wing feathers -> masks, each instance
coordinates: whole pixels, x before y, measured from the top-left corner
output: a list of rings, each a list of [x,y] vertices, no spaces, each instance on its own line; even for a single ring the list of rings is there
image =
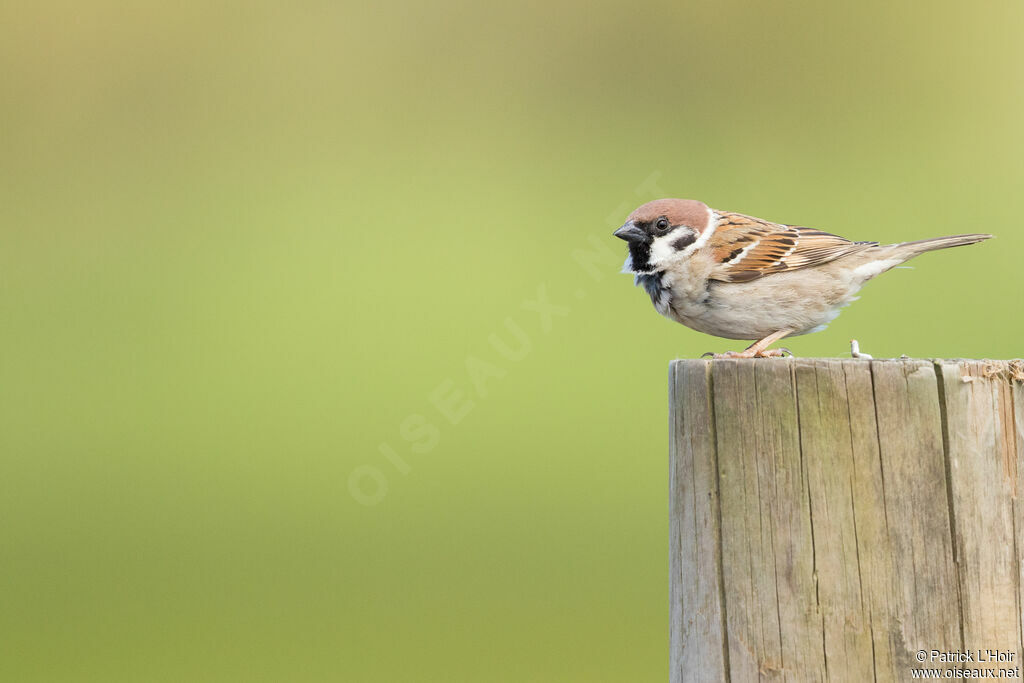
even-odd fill
[[[719,265],[711,274],[711,279],[729,282],[745,282],[773,273],[815,266],[877,245],[877,242],[853,242],[842,237],[814,229],[776,224],[740,214],[720,213],[715,232],[708,245]]]

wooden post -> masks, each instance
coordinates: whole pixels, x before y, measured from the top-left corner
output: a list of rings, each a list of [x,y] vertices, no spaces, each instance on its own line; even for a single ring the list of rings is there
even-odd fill
[[[913,668],[1008,668],[1024,673],[1024,366],[1020,361],[855,360],[851,359],[762,359],[754,360],[677,360],[670,366],[670,600],[672,681],[910,681]]]

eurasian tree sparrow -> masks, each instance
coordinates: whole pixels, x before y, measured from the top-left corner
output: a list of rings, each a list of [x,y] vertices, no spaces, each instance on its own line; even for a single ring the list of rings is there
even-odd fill
[[[641,205],[614,234],[630,244],[623,272],[635,273],[635,284],[644,287],[658,312],[699,332],[731,339],[758,340],[742,352],[728,352],[715,357],[743,358],[781,356],[783,351],[766,348],[781,338],[823,330],[868,280],[926,251],[975,243],[993,237],[987,234],[968,234],[887,245],[876,242],[855,242],[815,229],[779,224],[740,214],[713,210],[699,200],[661,199]]]

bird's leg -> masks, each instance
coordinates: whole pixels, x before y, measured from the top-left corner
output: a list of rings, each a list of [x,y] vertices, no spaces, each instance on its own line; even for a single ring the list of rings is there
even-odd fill
[[[710,355],[716,359],[784,357],[788,354],[793,355],[786,349],[775,349],[767,350],[767,347],[791,333],[792,329],[785,328],[767,336],[762,339],[757,341],[741,352],[733,352],[731,351],[718,354],[704,354],[705,356]]]

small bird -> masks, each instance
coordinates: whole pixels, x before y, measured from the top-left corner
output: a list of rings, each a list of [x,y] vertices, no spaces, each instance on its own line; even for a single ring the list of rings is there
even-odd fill
[[[868,280],[924,252],[975,243],[991,238],[990,234],[967,234],[886,245],[868,241],[855,242],[820,230],[775,223],[742,214],[714,210],[698,200],[660,199],[645,204],[633,211],[614,235],[628,242],[629,252],[622,272],[635,273],[635,285],[644,287],[659,313],[692,329],[726,339],[757,340],[743,351],[712,354],[717,358],[779,357],[784,351],[767,347],[784,337],[813,333],[825,328]]]

